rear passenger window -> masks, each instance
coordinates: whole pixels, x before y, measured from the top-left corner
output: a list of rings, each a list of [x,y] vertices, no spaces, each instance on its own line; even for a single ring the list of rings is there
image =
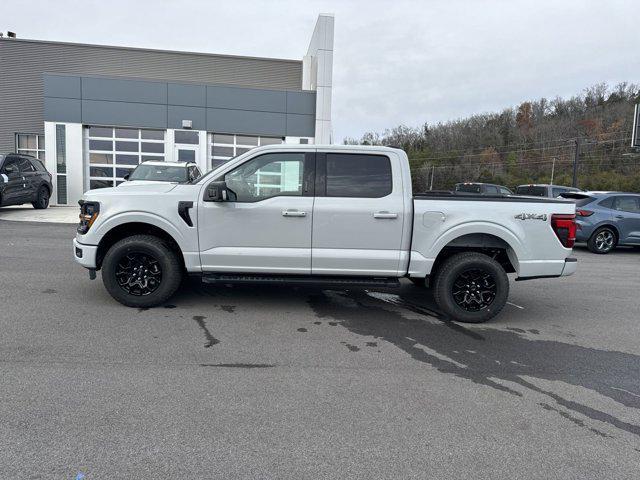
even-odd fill
[[[18,162],[20,171],[24,173],[28,173],[36,171],[36,170],[29,160],[25,158],[20,158]]]
[[[390,160],[387,156],[377,155],[349,154],[328,154],[326,156],[326,195],[332,197],[348,197],[377,198],[389,195],[392,191],[392,177]]]
[[[598,204],[606,208],[613,208],[613,205],[615,197],[609,197],[609,198],[603,200]]]

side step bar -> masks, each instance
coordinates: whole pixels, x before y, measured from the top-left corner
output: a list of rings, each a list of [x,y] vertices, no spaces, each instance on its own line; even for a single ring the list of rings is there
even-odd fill
[[[202,274],[202,282],[209,284],[223,284],[227,283],[240,284],[277,284],[310,285],[346,287],[399,287],[400,285],[398,278],[390,277],[359,277],[337,276],[327,276],[275,275],[207,273]]]

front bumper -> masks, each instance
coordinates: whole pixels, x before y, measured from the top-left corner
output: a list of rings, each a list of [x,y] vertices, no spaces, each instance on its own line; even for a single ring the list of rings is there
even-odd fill
[[[93,245],[87,245],[80,243],[75,239],[73,239],[73,245],[74,255],[75,261],[85,268],[92,269],[96,269],[96,263],[97,251],[98,247]]]

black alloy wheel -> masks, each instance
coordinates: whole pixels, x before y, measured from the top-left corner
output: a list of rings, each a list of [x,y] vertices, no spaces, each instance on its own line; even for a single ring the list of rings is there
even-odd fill
[[[50,197],[48,189],[44,186],[41,186],[38,190],[36,201],[32,203],[33,207],[36,209],[46,209],[49,204],[49,197]]]
[[[461,272],[453,283],[452,288],[452,292],[453,298],[456,304],[465,310],[471,312],[476,312],[491,305],[496,297],[497,287],[495,279],[488,271],[474,268]]]
[[[162,280],[162,270],[159,261],[154,257],[148,253],[138,252],[133,252],[127,253],[121,257],[116,267],[115,274],[118,285],[128,294],[136,296],[148,296],[160,287]]]

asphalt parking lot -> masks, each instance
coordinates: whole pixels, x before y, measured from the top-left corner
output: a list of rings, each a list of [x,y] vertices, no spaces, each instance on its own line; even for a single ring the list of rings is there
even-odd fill
[[[510,303],[499,318],[480,327],[449,323],[438,318],[428,294],[408,283],[399,290],[342,292],[308,288],[204,286],[188,281],[165,307],[143,310],[124,308],[109,297],[100,280],[94,281],[72,259],[73,225],[0,221],[0,479],[73,479],[81,471],[86,479],[145,478],[476,478],[637,478],[640,464],[640,251],[627,249],[600,257],[578,247],[579,271],[574,277],[513,283]]]

